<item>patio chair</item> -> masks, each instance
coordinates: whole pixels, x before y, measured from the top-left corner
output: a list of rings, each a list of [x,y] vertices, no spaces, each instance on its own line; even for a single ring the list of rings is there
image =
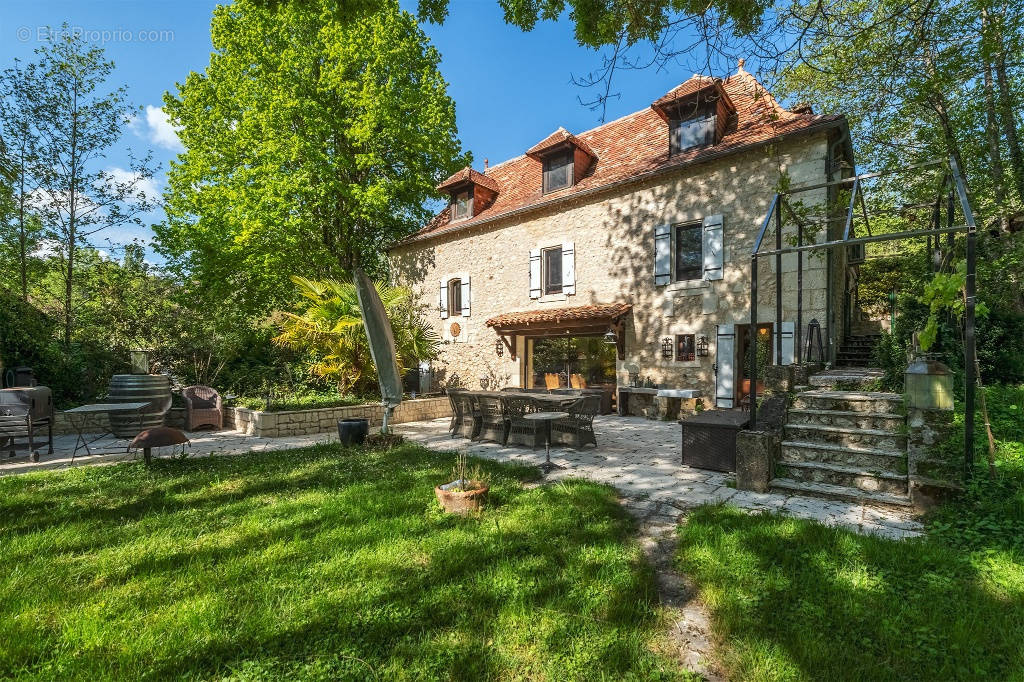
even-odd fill
[[[586,388],[586,381],[582,374],[570,374],[570,382],[571,388],[581,390]]]
[[[517,444],[527,446],[535,449],[545,445],[545,424],[540,421],[524,419],[525,415],[534,412],[541,411],[538,403],[528,396],[509,396],[503,398],[505,415],[509,425],[508,431],[507,444]]]
[[[504,412],[502,398],[481,395],[477,397],[480,415],[480,428],[476,440],[490,440],[506,444],[508,436],[508,425]]]
[[[458,436],[475,440],[479,433],[481,420],[476,397],[467,392],[460,391],[455,394],[457,409],[457,422],[452,437]]]
[[[597,445],[593,424],[594,417],[600,412],[601,400],[599,395],[586,395],[574,402],[565,409],[570,416],[551,422],[551,440],[553,444],[557,443],[571,446],[575,448],[581,448],[588,444]]]
[[[545,373],[545,385],[548,390],[552,390],[559,389],[561,386],[560,378],[558,374],[554,373]]]
[[[222,399],[218,392],[213,388],[201,385],[187,387],[181,391],[186,404],[186,430],[193,431],[202,426],[210,426],[217,430],[223,428],[223,410]]]

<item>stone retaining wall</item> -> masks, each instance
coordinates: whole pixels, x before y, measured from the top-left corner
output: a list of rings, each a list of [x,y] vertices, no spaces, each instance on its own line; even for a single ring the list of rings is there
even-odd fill
[[[379,405],[358,405],[354,406],[293,411],[264,412],[243,408],[225,408],[225,428],[231,428],[243,433],[260,437],[277,437],[336,432],[338,420],[348,418],[369,418],[371,428],[380,426],[383,419],[383,407]],[[392,423],[402,423],[428,420],[451,416],[450,404],[446,396],[431,398],[416,399],[403,401],[396,409]]]
[[[85,426],[82,431],[85,433],[98,433],[109,430],[109,421],[107,413],[97,413],[82,417],[77,417],[78,421],[84,419]],[[71,423],[68,415],[61,411],[54,411],[54,426],[53,431],[54,435],[63,435],[76,433]],[[166,416],[164,424],[170,426],[181,429],[185,428],[186,408],[179,407],[170,409]]]

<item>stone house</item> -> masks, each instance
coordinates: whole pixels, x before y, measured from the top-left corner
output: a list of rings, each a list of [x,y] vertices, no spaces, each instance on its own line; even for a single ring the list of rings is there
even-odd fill
[[[784,108],[740,63],[737,72],[724,79],[695,75],[644,109],[576,135],[560,128],[518,157],[478,171],[467,167],[438,185],[451,201],[431,222],[390,250],[395,281],[410,286],[445,344],[433,368],[443,384],[538,387],[590,385],[623,386],[645,381],[665,387],[700,391],[706,406],[733,407],[749,387],[743,364],[749,342],[751,250],[777,188],[824,184],[853,174],[852,150],[845,120],[842,115],[815,115],[808,107]],[[819,322],[827,361],[843,333],[843,320],[855,274],[841,250],[825,249],[803,257],[802,320]],[[757,335],[774,362],[781,342],[783,362],[793,362],[796,319],[797,256],[791,253],[782,259],[782,323],[777,330],[774,259],[760,258]],[[802,194],[806,211],[819,217],[817,234],[803,233],[804,241],[834,239],[843,227],[827,220],[834,215],[831,187]]]

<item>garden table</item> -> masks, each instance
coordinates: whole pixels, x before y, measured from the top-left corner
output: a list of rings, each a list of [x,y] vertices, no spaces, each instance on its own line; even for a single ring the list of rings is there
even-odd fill
[[[542,412],[530,413],[523,415],[523,419],[534,421],[544,421],[546,426],[545,431],[546,461],[539,467],[546,473],[550,473],[551,469],[564,468],[550,461],[551,423],[556,420],[568,417],[569,413],[553,411],[551,412]]]
[[[71,463],[73,463],[78,451],[84,446],[87,454],[91,456],[90,444],[94,443],[108,435],[114,436],[108,421],[108,425],[105,431],[91,440],[86,439],[83,431],[87,424],[89,415],[100,414],[109,414],[115,412],[137,412],[141,431],[144,414],[142,410],[150,405],[150,402],[126,402],[124,403],[105,403],[84,405],[64,411],[77,435],[75,447],[72,454]],[[126,448],[126,453],[130,447],[130,443]]]

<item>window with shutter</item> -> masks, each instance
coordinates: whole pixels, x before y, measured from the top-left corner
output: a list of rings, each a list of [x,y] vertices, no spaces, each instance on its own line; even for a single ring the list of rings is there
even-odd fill
[[[441,280],[439,287],[439,315],[441,319],[445,319],[449,317],[449,313],[448,298],[449,290],[447,282]]]

